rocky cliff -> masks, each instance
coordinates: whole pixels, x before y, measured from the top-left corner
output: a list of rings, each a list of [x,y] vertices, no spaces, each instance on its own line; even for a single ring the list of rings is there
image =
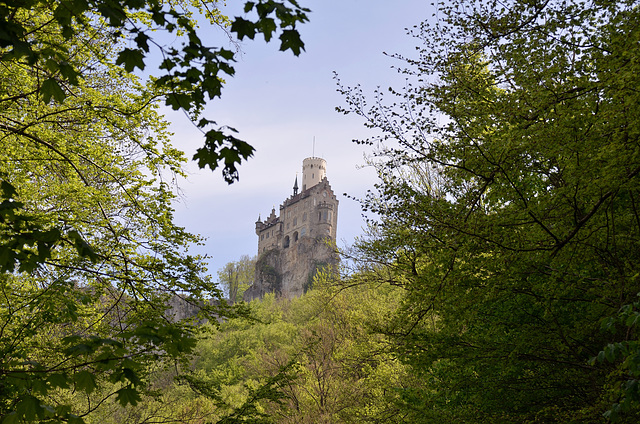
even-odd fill
[[[314,277],[319,270],[337,266],[339,259],[331,240],[326,237],[315,238],[309,237],[302,237],[287,249],[281,249],[275,248],[267,251],[260,255],[256,264],[254,284],[244,293],[244,300],[249,301],[257,298],[261,298],[267,293],[276,293],[276,295],[291,298],[300,296],[310,288]]]

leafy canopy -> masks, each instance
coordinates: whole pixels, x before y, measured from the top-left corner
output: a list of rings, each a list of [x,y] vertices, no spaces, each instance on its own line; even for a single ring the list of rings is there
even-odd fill
[[[199,30],[196,14],[201,14],[214,25],[227,26],[241,40],[260,34],[269,42],[276,34],[280,41],[280,51],[290,50],[297,56],[305,48],[296,26],[307,21],[308,10],[300,6],[296,0],[277,1],[265,0],[245,3],[244,13],[254,12],[253,20],[237,17],[230,21],[216,10],[216,1],[182,0],[174,2],[165,2],[158,0],[21,0],[0,3],[0,62],[14,62],[47,71],[36,88],[45,103],[55,102],[62,103],[92,68],[74,60],[75,50],[69,48],[68,42],[91,29],[101,29],[101,34],[113,42],[116,48],[106,53],[96,49],[92,51],[93,60],[122,66],[126,72],[145,69],[154,56],[161,56],[162,60],[155,70],[161,72],[152,78],[153,91],[175,110],[182,109],[204,133],[205,143],[194,156],[201,168],[209,166],[212,170],[223,164],[224,179],[230,183],[238,178],[237,165],[252,155],[254,148],[233,135],[237,131],[228,127],[229,133],[225,133],[223,128],[211,128],[216,122],[200,115],[206,102],[220,96],[225,76],[234,76],[233,64],[237,52],[221,47],[209,46]],[[42,28],[33,25],[33,17],[39,15],[48,16],[45,26],[61,36],[56,40],[44,41]],[[167,46],[161,42],[163,32],[179,40]]]
[[[396,103],[388,103],[379,91],[371,105],[360,90],[341,87],[349,105],[343,112],[362,114],[369,126],[382,130],[382,137],[364,143],[381,142],[372,160],[381,175],[376,192],[363,200],[363,207],[380,216],[360,245],[363,261],[376,271],[371,277],[406,288],[403,307],[391,320],[387,333],[393,336],[398,354],[425,378],[423,388],[405,397],[406,410],[421,422],[442,422],[443,416],[454,422],[596,422],[616,418],[623,422],[637,422],[639,407],[637,360],[638,327],[632,312],[637,306],[640,241],[639,141],[640,11],[636,1],[487,1],[456,1],[438,6],[437,18],[412,30],[420,45],[417,59],[405,58],[408,83],[404,90],[389,89]]]
[[[196,120],[205,101],[219,94],[221,72],[231,75],[232,52],[203,46],[188,2],[92,1],[34,1],[0,3],[0,323],[0,422],[85,422],[106,399],[113,399],[124,406],[137,404],[148,391],[150,370],[184,361],[193,350],[200,320],[239,316],[243,311],[228,306],[216,284],[209,279],[202,258],[188,254],[189,246],[202,240],[172,222],[176,175],[181,175],[185,154],[170,145],[167,124],[158,113],[158,99],[184,110]],[[285,30],[306,19],[302,9],[290,2],[292,9],[271,1],[253,4],[246,10],[259,9],[257,21],[274,18]],[[223,141],[211,146],[212,168],[224,157],[226,179],[238,178],[234,165],[251,153],[247,144]],[[152,45],[161,50],[165,62],[158,69],[165,73],[142,82],[132,71],[145,65]],[[151,37],[162,28],[186,41],[180,48],[164,47]],[[215,24],[223,25],[227,20],[206,3],[196,3]],[[169,305],[184,305],[198,314],[181,320]],[[277,29],[269,27],[257,32],[273,34]],[[201,118],[198,124],[203,128],[209,123]],[[232,153],[244,148],[241,156]]]

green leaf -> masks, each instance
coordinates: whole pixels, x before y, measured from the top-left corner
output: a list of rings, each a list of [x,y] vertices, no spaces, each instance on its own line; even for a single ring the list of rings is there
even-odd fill
[[[232,61],[234,58],[235,54],[233,51],[222,48],[218,51],[218,52],[221,57],[228,61]]]
[[[94,251],[91,247],[77,231],[73,230],[67,233],[67,235],[74,244],[77,251],[80,256],[88,258],[94,263],[98,258]]]
[[[33,421],[36,417],[40,418],[44,418],[44,410],[41,404],[40,400],[33,396],[27,395],[16,405],[16,412],[18,416],[22,416],[25,420],[29,421]]]
[[[58,64],[60,73],[71,85],[77,86],[79,83],[78,76],[79,78],[80,74],[69,62],[63,61]]]
[[[285,30],[280,36],[281,43],[280,50],[282,51],[291,50],[295,56],[299,56],[302,50],[304,50],[304,45],[297,30]]]
[[[48,243],[54,243],[60,240],[62,235],[59,229],[55,228],[42,232],[37,232],[37,239],[40,241]]]
[[[146,52],[149,52],[149,47],[148,42],[151,38],[149,36],[141,32],[140,32],[134,39],[139,48],[140,48]]]
[[[140,49],[136,49],[126,48],[119,52],[116,62],[116,65],[123,65],[127,72],[132,72],[136,67],[143,71],[145,66],[144,61],[144,52]]]
[[[166,96],[165,103],[167,106],[171,106],[173,110],[185,109],[189,109],[192,101],[192,97],[190,95],[182,93],[172,93]]]
[[[69,1],[61,1],[58,5],[54,11],[53,16],[60,25],[64,27],[69,27],[72,22],[72,18],[74,15],[71,8],[73,2]]]
[[[3,424],[20,424],[21,420],[17,413],[15,411],[5,415],[1,422]]]
[[[256,32],[256,26],[251,22],[240,17],[236,17],[231,26],[231,31],[236,33],[239,40],[243,40],[246,36],[251,39],[254,39]]]
[[[61,388],[68,388],[69,386],[70,380],[68,376],[64,374],[58,373],[53,373],[53,374],[48,375],[47,380],[51,386]]]
[[[57,80],[53,78],[49,78],[43,82],[39,92],[43,95],[43,100],[46,104],[50,103],[52,98],[58,103],[62,103],[66,97],[66,95],[64,91],[61,87]]]
[[[70,424],[85,424],[85,422],[82,418],[78,416],[73,414],[69,414],[67,419],[67,423]]]
[[[266,42],[268,42],[271,40],[273,32],[277,29],[276,24],[274,20],[270,18],[264,18],[259,22],[258,26],[259,30],[263,35]]]
[[[92,373],[86,370],[82,370],[84,371],[80,371],[73,375],[73,380],[75,384],[77,389],[85,392],[89,394],[93,392],[97,386],[96,382],[95,377]]]
[[[141,398],[138,392],[130,386],[119,389],[116,393],[117,393],[117,399],[123,407],[129,405],[135,406],[141,399]]]
[[[2,192],[2,196],[6,199],[10,199],[15,196],[17,192],[14,186],[7,181],[6,180],[2,180],[0,184],[0,188]]]

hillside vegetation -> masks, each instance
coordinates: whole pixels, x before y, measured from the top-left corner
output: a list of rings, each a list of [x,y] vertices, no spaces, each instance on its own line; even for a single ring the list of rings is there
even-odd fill
[[[181,12],[190,2],[175,1],[176,8],[153,0],[53,2],[28,0],[1,5],[0,58],[0,196],[0,422],[137,423],[637,423],[640,419],[640,28],[640,7],[636,0],[453,1],[438,5],[436,18],[413,29],[416,57],[398,58],[407,81],[403,87],[377,91],[371,100],[359,88],[338,83],[346,102],[339,112],[359,115],[377,136],[357,142],[370,151],[369,161],[380,178],[360,204],[369,217],[366,232],[343,257],[344,270],[321,272],[305,295],[290,301],[269,296],[249,304],[238,301],[249,282],[246,267],[234,266],[219,273],[232,302],[208,276],[201,258],[188,255],[188,246],[201,240],[173,223],[171,204],[176,189],[168,176],[182,174],[183,153],[169,145],[166,124],[157,112],[157,99],[186,112],[201,128],[215,124],[199,116],[205,101],[219,95],[219,72],[231,76],[233,52],[203,46],[191,14]],[[254,23],[239,17],[233,23],[208,9],[213,25],[229,25],[240,39],[279,34],[282,49],[299,53],[303,46],[295,27],[307,17],[296,1],[263,1],[246,3],[245,11],[258,14]],[[228,182],[237,178],[237,164],[251,155],[252,146],[213,128],[195,158],[201,166],[221,167]],[[185,38],[184,50],[168,49],[157,80],[141,81],[132,70],[144,67],[150,32],[155,25]],[[174,321],[167,312],[167,301],[176,296],[193,305],[207,305],[193,320]]]

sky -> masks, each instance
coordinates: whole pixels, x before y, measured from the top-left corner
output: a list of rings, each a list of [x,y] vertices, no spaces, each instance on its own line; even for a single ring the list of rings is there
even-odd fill
[[[363,232],[364,222],[358,202],[344,196],[362,197],[375,184],[377,177],[372,168],[365,166],[365,155],[372,153],[367,147],[353,143],[353,139],[364,139],[374,134],[363,125],[362,118],[335,112],[336,106],[345,106],[344,98],[338,93],[334,73],[338,75],[343,85],[352,86],[359,85],[371,96],[376,88],[403,87],[405,78],[392,68],[403,63],[383,53],[414,55],[418,41],[407,34],[407,29],[419,24],[435,12],[429,1],[413,0],[298,0],[301,5],[310,9],[309,22],[299,27],[306,50],[297,58],[290,52],[279,52],[277,40],[267,44],[260,38],[242,43],[242,55],[235,67],[236,75],[228,80],[221,97],[208,105],[204,116],[239,130],[238,137],[257,149],[253,156],[239,168],[240,180],[232,185],[225,184],[220,171],[200,170],[193,161],[187,165],[188,178],[179,182],[182,197],[174,205],[177,224],[206,238],[205,245],[193,247],[192,252],[209,256],[209,271],[212,276],[228,262],[237,260],[243,255],[257,254],[256,219],[265,217],[291,195],[296,173],[301,177],[303,159],[314,155],[327,160],[327,177],[339,200],[337,238],[338,247],[350,246]],[[203,142],[203,135],[180,113],[167,112],[175,146],[185,151],[190,159]],[[241,16],[244,1],[230,0],[222,12],[230,16]],[[212,44],[225,45],[225,34],[212,31]]]

